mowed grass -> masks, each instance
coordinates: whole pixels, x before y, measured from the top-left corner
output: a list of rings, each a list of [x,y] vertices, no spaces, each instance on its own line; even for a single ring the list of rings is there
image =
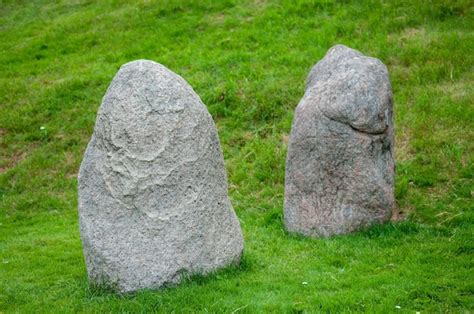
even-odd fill
[[[333,312],[356,311],[379,312],[474,312],[474,204],[473,200],[474,90],[474,9],[471,1],[264,1],[192,1],[0,1],[0,312],[242,312]],[[78,227],[76,175],[95,122],[96,112],[108,85],[121,64],[141,58],[158,61],[187,79],[208,107],[218,127],[228,174],[231,200],[242,224],[246,248],[241,263],[206,277],[194,277],[176,287],[122,296],[88,286]],[[285,157],[293,112],[304,91],[304,80],[310,68],[334,44],[343,43],[381,60],[389,67],[395,100],[396,150],[396,193],[398,208],[394,221],[359,233],[325,239],[310,239],[287,234],[282,223]]]

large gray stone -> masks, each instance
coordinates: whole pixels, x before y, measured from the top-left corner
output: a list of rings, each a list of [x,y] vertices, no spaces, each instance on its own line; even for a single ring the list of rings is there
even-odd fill
[[[394,135],[392,117],[392,93],[387,68],[381,61],[363,55],[357,51],[341,45],[337,45],[331,48],[323,59],[314,66],[308,76],[305,93],[297,107],[290,135],[286,167],[284,217],[286,227],[289,231],[316,237],[322,237],[350,232],[389,220],[394,203]]]
[[[228,198],[225,168],[215,125],[204,104],[186,81],[160,64],[145,59],[123,64],[109,87],[100,107],[93,135],[85,153],[79,172],[79,207],[80,229],[88,275],[91,283],[111,285],[123,293],[145,288],[155,288],[179,282],[185,273],[206,273],[239,260],[243,247],[243,239],[239,223]]]

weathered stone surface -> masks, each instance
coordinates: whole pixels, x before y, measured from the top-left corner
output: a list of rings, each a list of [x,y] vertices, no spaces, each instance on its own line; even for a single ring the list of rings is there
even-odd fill
[[[100,107],[93,135],[85,153],[79,173],[79,206],[80,228],[88,274],[91,282],[116,286],[122,293],[144,288],[157,288],[170,283],[177,283],[184,273],[206,273],[239,260],[243,247],[243,239],[239,223],[227,195],[227,181],[222,155],[215,125],[205,106],[195,92],[182,78],[161,65],[151,61],[139,60],[123,65],[111,83]]]
[[[290,231],[310,236],[321,237],[351,232],[389,219],[394,205],[394,161],[393,157],[394,139],[392,116],[392,96],[387,67],[377,59],[364,56],[359,52],[341,45],[337,45],[331,48],[323,59],[314,66],[308,76],[305,93],[296,109],[289,141],[286,170],[284,216],[286,228]]]

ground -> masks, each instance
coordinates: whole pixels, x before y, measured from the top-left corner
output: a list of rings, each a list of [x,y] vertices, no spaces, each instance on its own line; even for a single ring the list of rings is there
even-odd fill
[[[470,1],[265,1],[25,1],[5,1],[0,6],[0,312],[97,312],[102,311],[157,312],[317,312],[365,311],[372,312],[474,312],[474,161],[474,7]],[[93,129],[96,112],[107,87],[120,65],[135,59],[150,59],[161,63],[185,78],[202,98],[217,124],[228,173],[231,199],[241,223],[246,243],[242,263],[206,277],[193,277],[176,287],[121,296],[107,290],[88,286],[79,233],[77,213],[77,171]],[[392,222],[357,233],[325,239],[312,239],[286,234],[282,222],[285,155],[294,110],[304,91],[304,80],[311,66],[334,44],[342,43],[383,61],[390,71],[395,103],[396,151],[396,195],[398,208]]]

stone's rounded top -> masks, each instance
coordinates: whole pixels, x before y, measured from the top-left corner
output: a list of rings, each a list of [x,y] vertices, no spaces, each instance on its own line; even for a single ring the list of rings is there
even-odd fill
[[[359,64],[369,63],[375,66],[381,71],[383,71],[388,74],[386,67],[380,60],[372,57],[365,56],[360,52],[354,49],[339,44],[330,48],[322,60],[315,64],[308,75],[306,83],[306,89],[312,88],[317,81],[328,79],[332,73],[346,70],[352,66]]]
[[[312,68],[306,83],[306,91],[311,98],[317,99],[317,101],[305,103],[310,106],[317,104],[317,110],[330,119],[346,124],[359,131],[371,134],[379,134],[386,131],[388,124],[388,109],[392,97],[387,68],[380,60],[362,55],[359,51],[341,45],[336,45],[329,50],[325,57]]]
[[[321,60],[313,66],[307,78],[306,82],[305,89],[308,89],[314,86],[316,80],[320,80],[329,75],[335,70],[335,68],[354,58],[363,57],[363,56],[360,52],[356,50],[340,44],[330,47],[323,59]]]
[[[126,63],[121,66],[121,68],[132,67],[137,67],[156,66],[166,68],[166,67],[154,61],[145,59],[137,59],[139,60],[134,60]]]
[[[189,84],[181,77],[161,64],[147,60],[136,60],[123,65],[113,79],[104,98],[98,114],[98,120],[102,123],[96,123],[95,134],[100,146],[104,146],[112,144],[118,149],[124,149],[132,156],[140,160],[153,160],[160,151],[155,149],[159,147],[165,149],[167,142],[167,134],[176,128],[181,127],[181,121],[187,116],[192,123],[187,127],[191,129],[202,117],[210,121],[211,118],[205,106]]]
[[[352,48],[346,46],[342,44],[336,44],[327,51],[326,56],[334,54],[343,54],[347,56],[348,55],[353,55],[362,56],[362,54],[358,51]]]
[[[170,76],[182,79],[184,81],[180,76],[173,72],[163,65],[154,61],[143,59],[131,61],[122,65],[116,75],[117,78],[120,74],[124,72],[137,78],[141,76],[146,76],[158,73],[165,77]]]
[[[180,76],[170,70],[165,66],[161,64],[151,60],[143,59],[139,59],[137,60],[131,61],[122,65],[119,71],[122,70],[132,70],[137,72],[138,74],[140,71],[145,72],[152,70],[168,72],[173,75],[176,76]]]
[[[122,64],[121,68],[131,66],[136,66],[134,65],[140,66],[144,65],[155,66],[159,66],[165,68],[167,68],[166,67],[154,61],[146,59],[139,59],[124,63],[126,64]]]
[[[190,85],[180,76],[159,63],[150,60],[140,59],[123,64],[114,78],[107,91],[106,97],[109,97],[115,100],[118,98],[121,100],[126,99],[133,101],[138,97],[143,97],[145,101],[150,107],[151,110],[160,112],[168,110],[163,106],[166,105],[172,111],[180,110],[183,108],[172,108],[177,105],[181,107],[176,103],[178,99],[184,97],[188,100],[191,99],[188,103],[201,102],[199,98]],[[105,97],[103,101],[108,101]]]
[[[154,61],[143,59],[139,59],[123,64],[120,68],[116,76],[116,77],[120,77],[121,73],[126,73],[130,78],[137,79],[150,77],[154,79],[154,83],[158,84],[162,81],[175,80],[182,84],[187,86],[191,88],[187,82],[180,76],[169,69],[165,66],[161,64]]]

